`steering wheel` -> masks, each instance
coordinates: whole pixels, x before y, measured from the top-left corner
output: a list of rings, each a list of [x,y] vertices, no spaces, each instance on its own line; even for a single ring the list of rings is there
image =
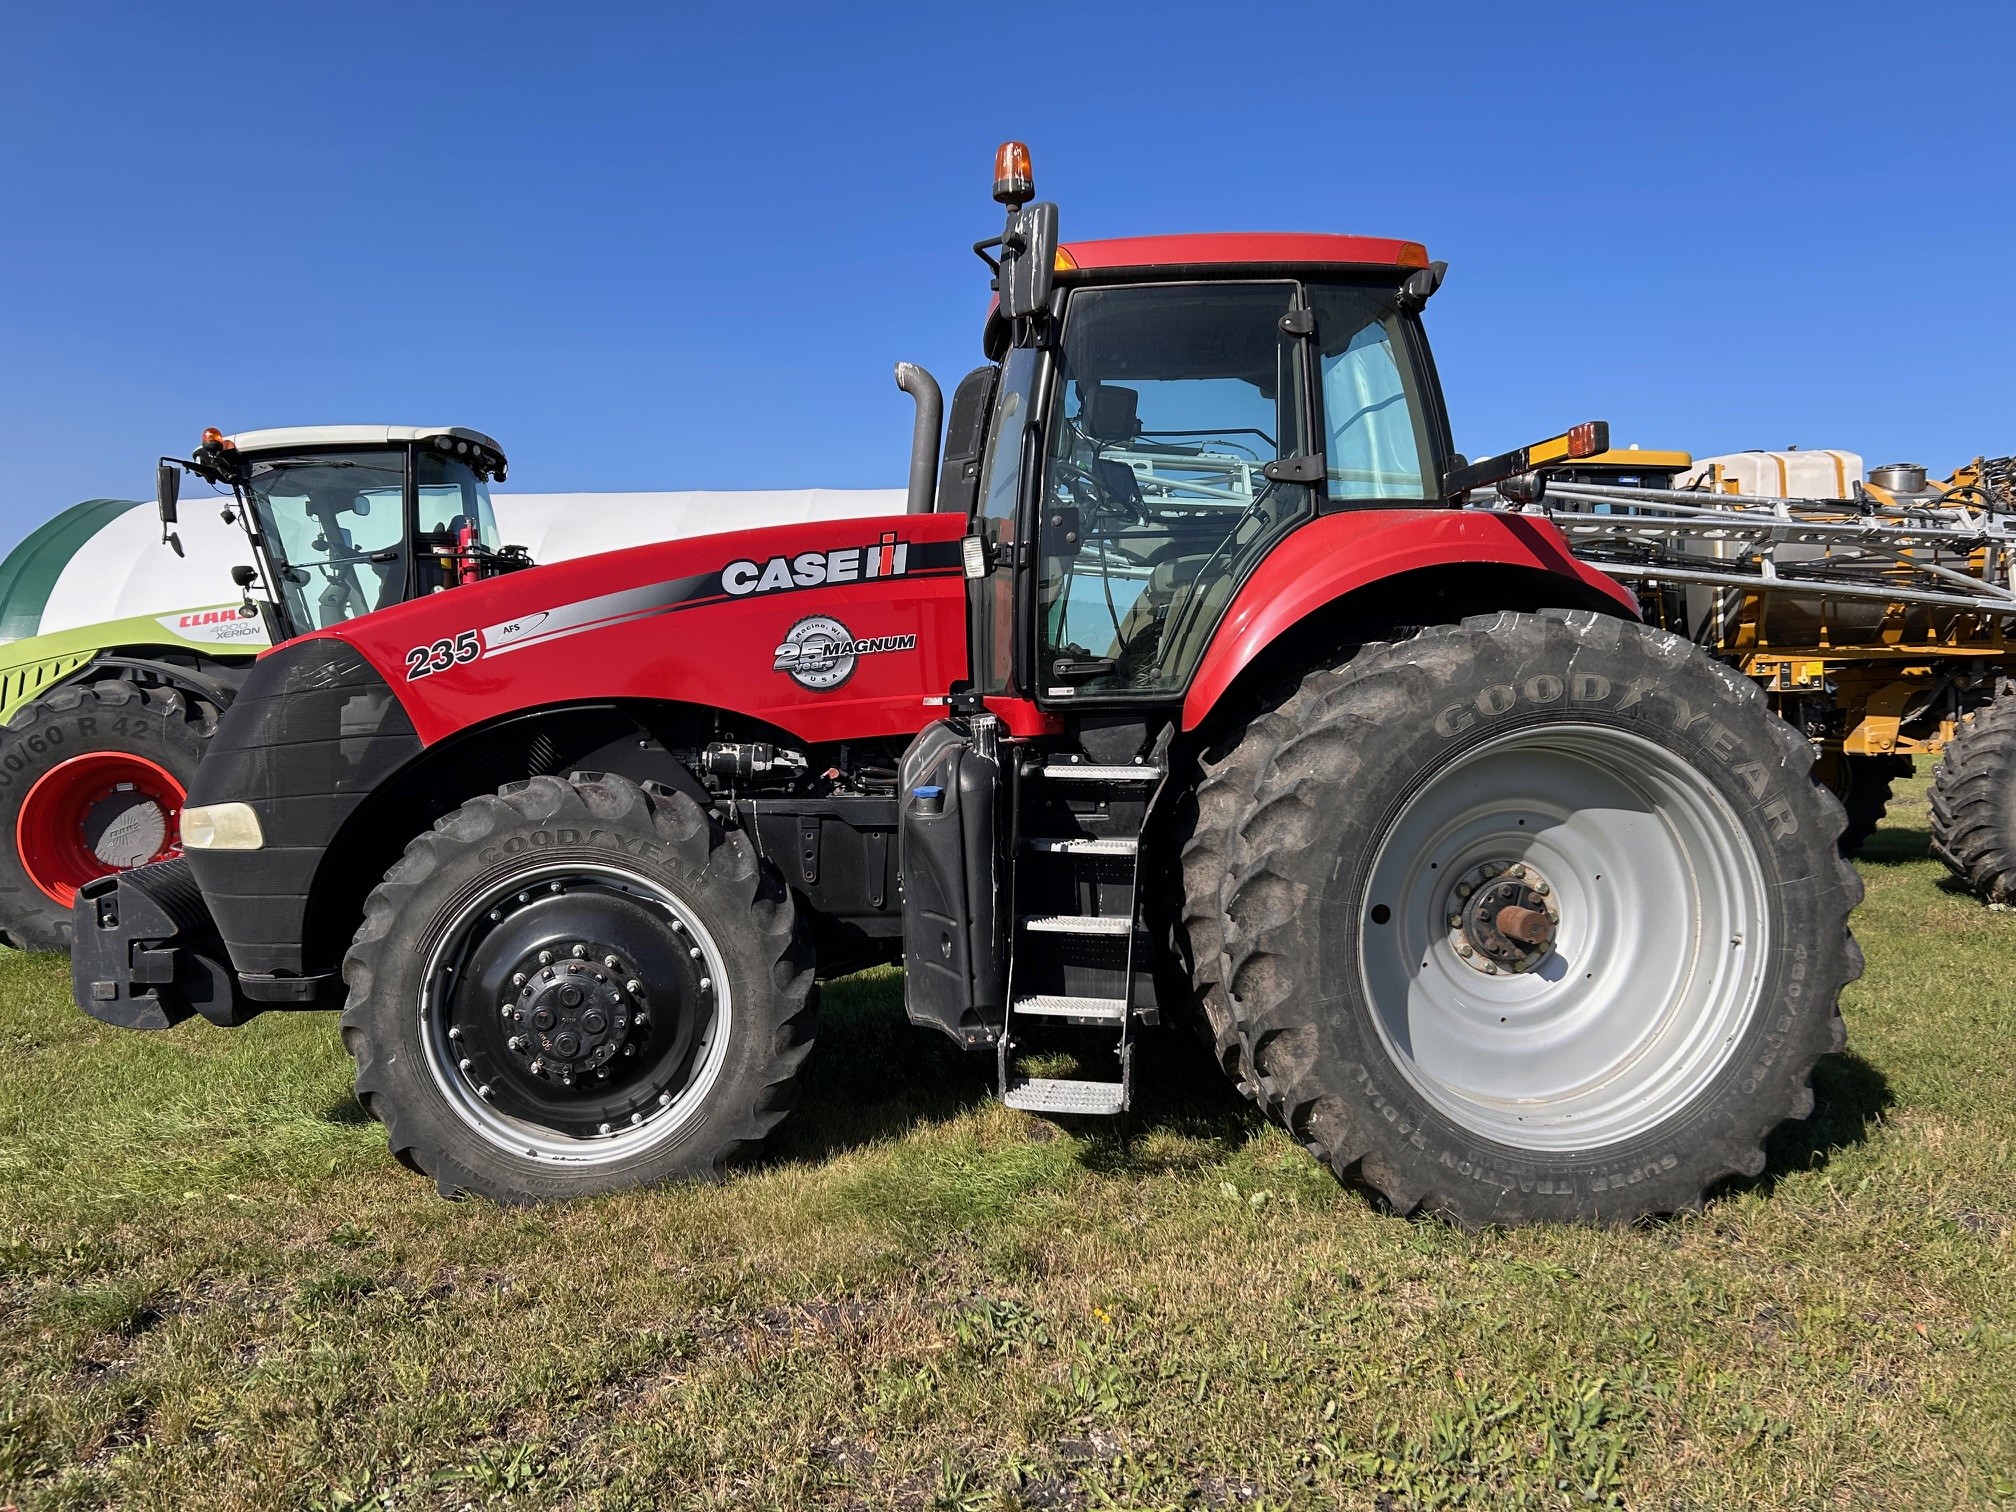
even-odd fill
[[[1116,522],[1123,527],[1126,523],[1147,524],[1147,519],[1136,499],[1115,497],[1094,472],[1066,459],[1059,459],[1054,477],[1057,487],[1070,495],[1072,502],[1090,522]]]

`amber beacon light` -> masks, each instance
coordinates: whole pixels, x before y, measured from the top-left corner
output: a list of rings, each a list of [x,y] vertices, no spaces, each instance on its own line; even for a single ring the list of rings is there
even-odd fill
[[[1033,174],[1028,147],[1020,141],[1008,141],[998,147],[995,161],[993,199],[1016,210],[1034,196]]]

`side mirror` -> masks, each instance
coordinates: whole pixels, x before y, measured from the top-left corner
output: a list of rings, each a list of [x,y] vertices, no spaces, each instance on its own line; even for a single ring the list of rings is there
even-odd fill
[[[1010,211],[1004,233],[997,277],[1000,313],[1012,319],[1040,314],[1047,309],[1053,285],[1058,242],[1058,209],[1053,202],[1036,202]]]
[[[237,565],[232,568],[230,574],[232,582],[242,590],[248,590],[257,580],[257,573],[255,567],[248,565]]]
[[[1399,291],[1399,304],[1402,311],[1408,313],[1418,312],[1438,290],[1446,276],[1447,262],[1436,261],[1410,275],[1402,284]]]
[[[178,518],[178,507],[181,467],[175,463],[163,458],[157,465],[157,507],[163,527],[174,525]]]

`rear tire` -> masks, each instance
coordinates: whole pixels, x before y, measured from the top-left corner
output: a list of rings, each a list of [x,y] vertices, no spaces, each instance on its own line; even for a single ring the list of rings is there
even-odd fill
[[[434,1178],[443,1194],[476,1193],[507,1204],[569,1198],[677,1178],[711,1179],[754,1150],[792,1107],[814,1034],[812,959],[788,893],[742,834],[724,830],[688,796],[610,776],[538,777],[466,803],[413,842],[366,903],[365,918],[343,965],[350,996],[341,1021],[361,1104],[386,1126],[393,1155]]]
[[[1429,629],[1409,641],[1368,648],[1340,669],[1312,672],[1277,714],[1294,732],[1260,732],[1261,756],[1219,768],[1245,774],[1236,801],[1216,802],[1217,897],[1201,868],[1186,876],[1191,917],[1222,907],[1224,1002],[1269,1111],[1339,1175],[1373,1188],[1396,1212],[1437,1212],[1466,1225],[1567,1221],[1615,1223],[1695,1207],[1722,1178],[1760,1173],[1770,1130],[1811,1112],[1813,1063],[1844,1044],[1836,998],[1862,967],[1845,922],[1862,889],[1836,851],[1842,807],[1810,780],[1811,747],[1771,714],[1756,686],[1672,635],[1590,613],[1502,614]],[[1547,941],[1529,945],[1497,931],[1505,919]]]
[[[144,687],[120,677],[63,686],[21,708],[0,734],[0,939],[20,950],[69,951],[72,931],[69,893],[86,880],[179,853],[179,808],[219,714],[211,703],[175,688]]]
[[[1991,904],[2016,905],[2016,695],[2004,694],[1968,717],[1946,749],[1934,776],[1931,797],[1931,850],[1969,890]]]

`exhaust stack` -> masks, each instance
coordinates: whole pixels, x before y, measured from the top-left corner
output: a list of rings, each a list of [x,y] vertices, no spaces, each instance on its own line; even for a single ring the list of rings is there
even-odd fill
[[[914,364],[900,361],[895,367],[895,380],[899,388],[913,397],[916,407],[906,509],[909,514],[931,513],[934,507],[943,416],[943,397],[940,385],[926,369]]]

